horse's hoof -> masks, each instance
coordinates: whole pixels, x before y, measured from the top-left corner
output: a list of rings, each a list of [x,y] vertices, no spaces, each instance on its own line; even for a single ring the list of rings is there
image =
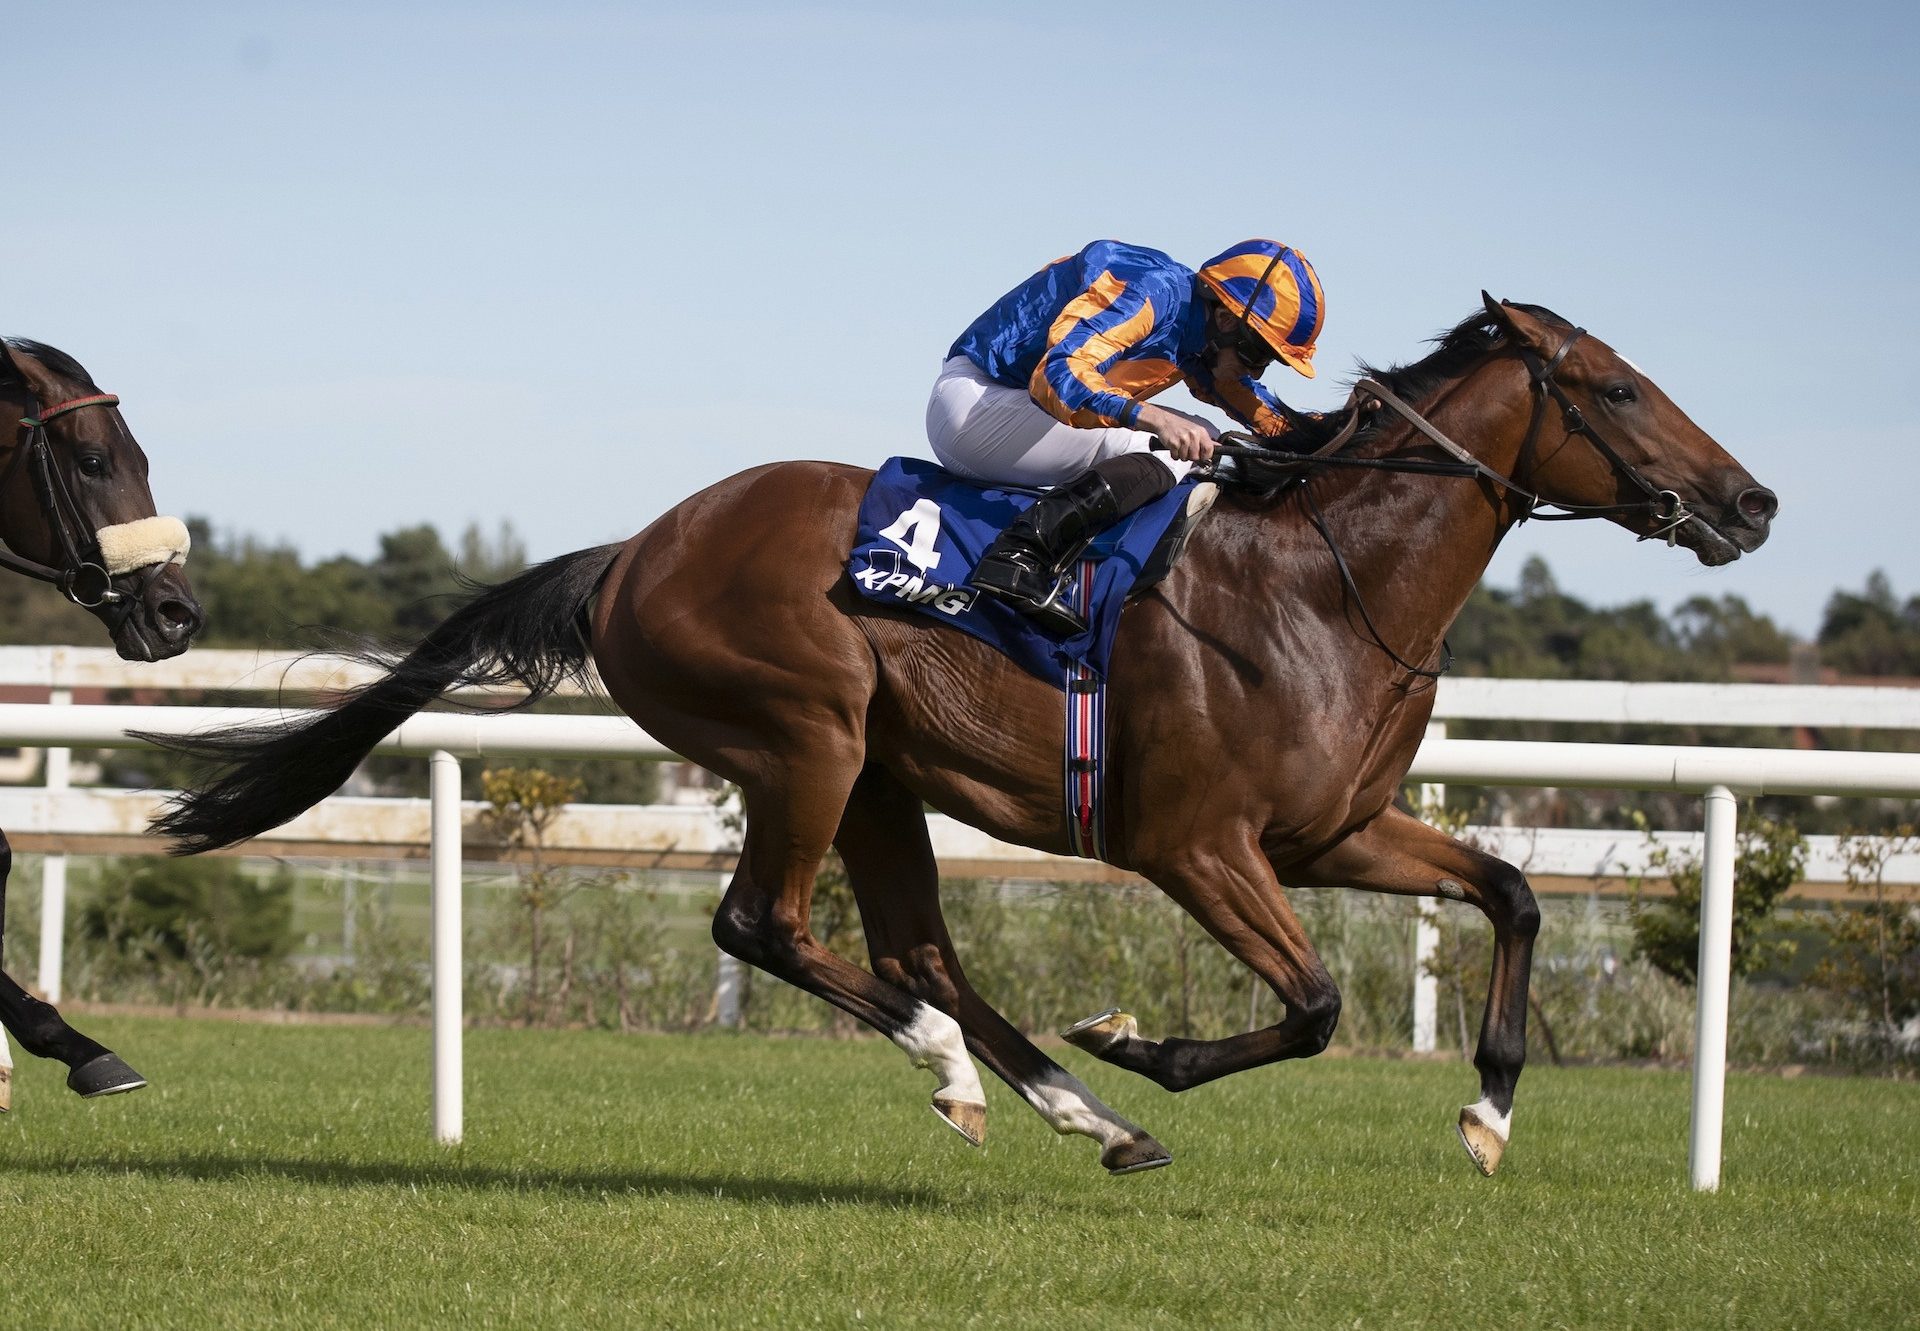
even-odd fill
[[[1500,1163],[1507,1145],[1507,1137],[1500,1129],[1500,1125],[1483,1117],[1480,1104],[1462,1108],[1457,1129],[1463,1145],[1476,1166],[1484,1176],[1493,1176]]]
[[[68,1088],[85,1099],[134,1091],[146,1086],[148,1082],[115,1054],[108,1051],[71,1070],[67,1078]]]
[[[1101,1154],[1101,1163],[1112,1175],[1122,1175],[1160,1168],[1172,1164],[1171,1154],[1151,1136],[1143,1132],[1128,1137],[1107,1147]]]
[[[1089,1053],[1099,1056],[1138,1036],[1137,1021],[1133,1016],[1116,1008],[1112,1008],[1078,1022],[1061,1033],[1065,1041]]]
[[[972,1146],[979,1147],[983,1146],[986,1127],[986,1105],[962,1102],[936,1097],[932,1102],[931,1108]]]

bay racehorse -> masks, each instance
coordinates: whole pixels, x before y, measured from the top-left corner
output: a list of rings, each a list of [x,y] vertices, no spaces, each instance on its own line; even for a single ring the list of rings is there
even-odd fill
[[[1601,342],[1543,309],[1488,301],[1420,363],[1375,374],[1380,395],[1411,407],[1351,415],[1319,461],[1276,460],[1273,484],[1222,495],[1170,575],[1124,611],[1110,675],[1108,859],[1155,882],[1274,990],[1285,1010],[1274,1026],[1216,1039],[1151,1039],[1118,1011],[1079,1024],[1067,1038],[1097,1056],[1176,1090],[1325,1048],[1340,1012],[1339,994],[1289,905],[1284,883],[1466,900],[1490,918],[1496,947],[1476,1057],[1481,1097],[1461,1113],[1460,1134],[1478,1167],[1491,1174],[1505,1149],[1524,1054],[1530,955],[1541,916],[1521,872],[1428,826],[1394,805],[1432,707],[1431,676],[1447,630],[1506,532],[1545,502],[1681,544],[1712,566],[1763,542],[1778,502],[1646,377]],[[222,847],[281,823],[336,790],[381,736],[457,682],[519,683],[537,696],[594,662],[613,700],[656,738],[743,788],[747,817],[742,856],[712,926],[719,946],[877,1027],[938,1079],[933,1107],[973,1143],[983,1139],[986,1101],[970,1053],[1017,1090],[1057,1131],[1091,1136],[1114,1173],[1167,1164],[1169,1153],[1031,1044],[968,985],[943,921],[922,802],[1008,841],[1066,852],[1062,696],[977,641],[857,597],[845,572],[867,470],[811,461],[760,466],[688,498],[628,542],[563,556],[478,593],[358,696],[313,720],[195,737],[182,747],[220,766],[156,821],[182,852]],[[827,847],[841,853],[866,926],[872,972],[825,950],[809,933],[810,893]]]
[[[0,340],[0,437],[8,441],[0,465],[0,567],[52,584],[102,622],[121,657],[154,662],[185,652],[204,619],[180,564],[187,557],[188,531],[177,518],[158,516],[149,486],[147,460],[118,409],[119,398],[102,393],[82,366],[63,352],[29,340]],[[69,1027],[54,1007],[31,996],[0,971],[0,1024],[36,1056],[57,1058],[69,1066],[68,1086],[85,1097],[137,1090],[145,1081],[110,1050]],[[4,927],[5,886],[13,855],[0,832],[0,930]],[[10,1106],[11,1068],[0,1046],[0,1110]]]

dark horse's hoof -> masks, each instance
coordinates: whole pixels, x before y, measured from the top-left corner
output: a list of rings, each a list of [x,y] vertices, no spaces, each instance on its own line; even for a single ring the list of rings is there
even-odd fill
[[[1101,1162],[1112,1175],[1121,1175],[1151,1170],[1172,1164],[1171,1154],[1149,1135],[1143,1132],[1137,1132],[1107,1147],[1102,1153]]]
[[[85,1099],[134,1091],[146,1086],[147,1081],[115,1054],[108,1051],[72,1069],[67,1078],[68,1088]]]

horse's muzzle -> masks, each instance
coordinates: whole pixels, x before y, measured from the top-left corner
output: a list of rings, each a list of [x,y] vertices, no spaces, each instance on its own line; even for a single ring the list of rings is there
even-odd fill
[[[104,615],[112,627],[115,648],[122,659],[149,662],[171,658],[184,652],[205,623],[204,612],[180,566],[170,564],[151,577],[144,572],[115,578],[115,586],[129,597],[131,604],[103,607]]]
[[[1744,553],[1750,553],[1764,543],[1770,533],[1771,523],[1779,508],[1779,500],[1774,492],[1764,487],[1753,484],[1749,483],[1740,489],[1724,507],[1721,521],[1716,525],[1719,533]]]

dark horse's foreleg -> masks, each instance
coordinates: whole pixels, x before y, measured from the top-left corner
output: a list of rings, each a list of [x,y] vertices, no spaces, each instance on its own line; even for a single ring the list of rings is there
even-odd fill
[[[1288,876],[1304,885],[1343,886],[1402,895],[1435,896],[1470,902],[1487,916],[1494,929],[1494,950],[1486,1005],[1474,1060],[1481,1077],[1482,1099],[1461,1112],[1459,1127],[1463,1143],[1481,1172],[1491,1175],[1498,1166],[1509,1139],[1515,1087],[1525,1063],[1528,998],[1532,949],[1541,917],[1525,875],[1515,867],[1464,844],[1397,809],[1389,808],[1330,852]]]
[[[1269,863],[1251,842],[1223,850],[1186,852],[1175,862],[1148,867],[1148,876],[1202,925],[1227,950],[1264,980],[1283,1003],[1286,1013],[1276,1025],[1211,1041],[1177,1038],[1155,1041],[1141,1037],[1133,1016],[1115,1010],[1081,1022],[1063,1034],[1072,1043],[1106,1060],[1148,1077],[1169,1090],[1184,1090],[1232,1073],[1286,1059],[1312,1056],[1325,1048],[1339,1020],[1340,994],[1290,907]]]
[[[1086,1135],[1102,1145],[1101,1163],[1114,1173],[1135,1172],[1171,1163],[1171,1156],[1152,1137],[1104,1105],[1081,1082],[1043,1054],[974,990],[962,971],[940,909],[938,875],[920,800],[885,769],[869,764],[855,785],[835,839],[858,903],[875,974],[957,1021],[973,1054],[1026,1099],[1058,1133]],[[935,1108],[976,1146],[985,1137],[985,1105],[944,1104],[936,1097]]]
[[[147,1082],[108,1049],[69,1026],[54,1007],[30,995],[8,975],[0,971],[0,1024],[13,1035],[27,1052],[39,1057],[58,1059],[69,1067],[67,1085],[78,1094],[89,1097],[136,1090]],[[4,937],[5,888],[12,866],[12,851],[4,833],[0,831],[0,940]]]

